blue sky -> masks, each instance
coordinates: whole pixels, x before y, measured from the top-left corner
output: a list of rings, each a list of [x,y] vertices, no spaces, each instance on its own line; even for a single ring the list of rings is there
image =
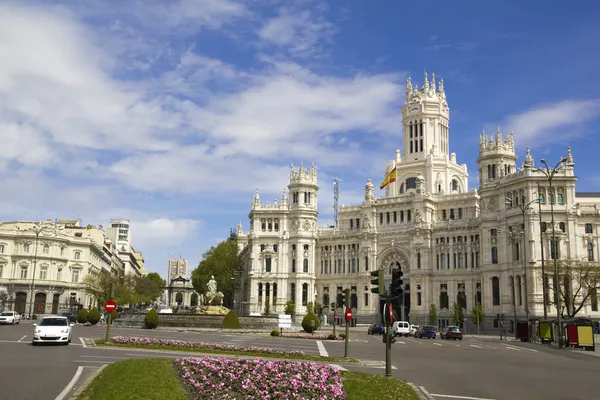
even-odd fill
[[[424,69],[444,80],[451,112],[450,148],[469,167],[471,187],[475,187],[478,140],[481,130],[513,129],[521,164],[527,145],[536,159],[558,160],[572,146],[580,191],[595,191],[600,185],[594,165],[600,119],[600,25],[600,6],[594,1],[557,2],[553,1],[452,2],[346,1],[209,0],[67,1],[5,1],[0,4],[0,156],[0,220],[47,218],[80,218],[86,223],[107,225],[109,218],[131,219],[134,246],[144,253],[148,269],[164,274],[170,255],[186,257],[194,267],[205,250],[225,237],[240,219],[247,230],[250,200],[257,187],[263,200],[272,201],[287,183],[290,163],[317,163],[320,181],[320,211],[323,223],[332,220],[332,179],[341,178],[341,204],[359,203],[367,178],[381,182],[386,164],[402,144],[401,116],[405,80],[422,85]]]

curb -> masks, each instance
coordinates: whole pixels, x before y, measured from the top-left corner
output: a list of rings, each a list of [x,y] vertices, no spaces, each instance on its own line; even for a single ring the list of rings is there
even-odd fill
[[[427,390],[422,386],[416,386],[415,384],[408,382],[408,383],[413,389],[421,400],[435,400],[433,396],[431,396]]]
[[[89,377],[88,378],[79,388],[73,395],[70,399],[71,400],[77,400],[82,393],[91,383],[103,370],[108,364],[104,364]]]

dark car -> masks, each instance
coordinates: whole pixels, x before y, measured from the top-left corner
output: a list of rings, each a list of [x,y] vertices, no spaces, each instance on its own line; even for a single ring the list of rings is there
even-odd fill
[[[382,324],[375,323],[371,325],[370,325],[368,329],[368,334],[371,335],[377,334],[382,335],[384,334],[385,330],[385,329]]]
[[[463,338],[463,334],[458,326],[448,326],[444,328],[443,329],[440,334],[440,338],[442,339],[451,340],[449,339],[456,340],[462,340]]]
[[[70,323],[75,323],[77,322],[77,318],[75,314],[72,312],[61,312],[59,315],[68,319]]]
[[[415,334],[416,339],[417,338],[424,338],[435,339],[436,337],[437,332],[437,328],[433,326],[422,326],[420,327],[419,327]]]

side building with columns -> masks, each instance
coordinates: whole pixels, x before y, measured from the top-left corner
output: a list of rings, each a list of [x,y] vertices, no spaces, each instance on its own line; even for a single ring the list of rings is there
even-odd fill
[[[430,307],[436,308],[439,326],[452,324],[454,304],[460,305],[465,315],[465,323],[472,326],[471,313],[476,302],[482,304],[485,316],[484,330],[499,327],[498,314],[505,314],[505,320],[511,320],[515,313],[522,320],[528,312],[533,319],[544,315],[541,269],[543,249],[547,275],[551,273],[552,257],[599,261],[598,232],[600,221],[600,193],[577,193],[573,156],[568,148],[550,187],[548,180],[528,149],[522,164],[518,167],[513,132],[503,135],[499,129],[491,138],[483,132],[479,138],[479,190],[469,189],[467,165],[458,162],[457,154],[450,151],[450,113],[443,81],[429,80],[426,73],[422,88],[407,80],[403,114],[403,151],[396,150],[395,158],[387,162],[384,170],[381,196],[376,196],[373,182],[367,181],[362,204],[339,207],[337,227],[318,228],[317,194],[318,188],[316,168],[292,167],[289,186],[290,200],[285,189],[281,201],[262,203],[257,190],[252,200],[249,231],[238,224],[237,235],[242,254],[244,281],[242,295],[246,313],[262,313],[267,297],[272,312],[282,313],[286,302],[293,301],[298,315],[303,315],[308,301],[321,303],[331,321],[334,307],[342,317],[344,289],[351,289],[351,306],[359,324],[377,321],[382,300],[371,292],[371,271],[385,270],[386,289],[392,281],[392,269],[399,264],[404,274],[404,306],[396,308],[397,316],[417,324],[428,324]],[[599,319],[597,295],[591,292],[579,314]],[[552,241],[551,210],[554,215],[556,241]],[[545,306],[549,316],[557,314],[553,307]]]
[[[188,274],[188,260],[181,258],[172,257],[169,261],[167,283],[167,302],[170,307],[193,307],[199,305],[199,295],[193,286]]]
[[[36,222],[0,222],[0,288],[7,291],[7,298],[0,300],[0,306],[4,309],[14,310],[23,315],[34,315],[55,314],[62,311],[77,311],[83,307],[93,307],[98,305],[96,299],[85,290],[84,282],[85,276],[106,273],[124,276],[125,266],[116,250],[111,238],[107,237],[102,226],[82,226],[78,220],[59,220]]]

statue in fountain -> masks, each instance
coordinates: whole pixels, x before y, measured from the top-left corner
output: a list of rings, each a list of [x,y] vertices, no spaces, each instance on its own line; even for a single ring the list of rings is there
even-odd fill
[[[202,314],[219,315],[223,315],[228,313],[229,309],[223,306],[223,302],[224,294],[217,290],[217,283],[213,275],[207,284],[208,291],[203,295],[199,296],[201,306],[197,312]]]

